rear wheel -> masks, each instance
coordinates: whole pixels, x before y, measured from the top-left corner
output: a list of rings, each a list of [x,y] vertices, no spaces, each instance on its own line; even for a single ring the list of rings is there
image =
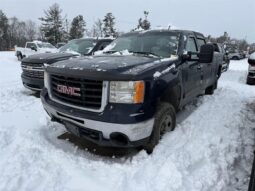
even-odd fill
[[[216,80],[216,82],[212,85],[206,88],[205,93],[207,95],[213,95],[214,94],[214,90],[217,89],[218,80]]]
[[[161,138],[166,132],[174,130],[174,129],[176,125],[176,115],[174,107],[169,103],[165,102],[161,102],[158,106],[157,112],[156,112],[153,130],[151,135],[149,143],[145,146],[144,147],[148,154],[152,153],[154,148],[158,143]]]

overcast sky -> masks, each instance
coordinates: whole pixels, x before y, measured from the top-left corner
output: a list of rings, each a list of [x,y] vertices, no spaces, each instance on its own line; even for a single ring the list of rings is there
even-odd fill
[[[23,20],[31,19],[40,24],[38,18],[44,16],[43,10],[45,10],[54,3],[58,3],[63,11],[63,15],[67,15],[68,19],[70,20],[79,14],[83,15],[89,28],[97,18],[102,18],[108,12],[112,12],[116,19],[117,28],[121,31],[127,32],[136,26],[138,18],[143,16],[143,10],[149,10],[149,20],[151,21],[152,27],[173,25],[179,28],[195,30],[203,33],[206,35],[210,34],[213,36],[217,36],[222,35],[225,30],[233,37],[240,38],[245,38],[250,42],[255,42],[255,0],[100,0],[44,0],[0,0],[0,7],[5,13],[9,17],[15,16]]]

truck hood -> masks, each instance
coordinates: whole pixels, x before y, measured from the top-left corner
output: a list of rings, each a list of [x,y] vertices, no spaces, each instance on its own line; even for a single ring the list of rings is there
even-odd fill
[[[56,48],[40,48],[40,52],[45,53],[57,53],[58,51],[58,49]]]
[[[143,78],[149,74],[147,73],[153,73],[158,70],[161,71],[160,67],[168,66],[174,63],[179,57],[160,59],[160,58],[140,56],[128,55],[103,55],[101,56],[96,56],[82,57],[74,59],[62,61],[53,64],[47,67],[46,71],[53,73],[74,76],[85,76],[91,78],[96,77],[104,79],[120,79],[118,80],[124,79]],[[150,75],[151,77],[154,75]]]
[[[35,54],[23,59],[22,62],[37,63],[44,63],[51,64],[58,61],[69,59],[69,58],[78,56],[77,54],[71,53],[42,53],[40,54]]]

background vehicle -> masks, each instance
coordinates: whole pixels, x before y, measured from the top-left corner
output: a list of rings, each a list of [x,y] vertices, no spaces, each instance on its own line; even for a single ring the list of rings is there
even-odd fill
[[[201,34],[196,32],[180,30],[153,30],[145,32],[134,32],[128,33],[118,38],[107,47],[106,55],[94,56],[89,59],[76,58],[55,63],[46,67],[45,78],[45,87],[40,94],[44,108],[53,120],[64,124],[69,131],[78,136],[103,146],[124,147],[132,147],[143,146],[150,154],[165,132],[174,130],[176,122],[176,112],[199,95],[206,94],[213,94],[217,86],[218,77],[221,72],[219,60],[223,57],[219,54],[214,54],[214,46],[206,43],[205,37]]]
[[[57,52],[57,51],[56,47],[55,47],[49,43],[47,43],[39,41],[34,41],[32,42],[27,42],[24,48],[20,47],[15,47],[15,56],[17,56],[18,60],[20,60],[25,57],[27,57],[34,54],[43,53],[53,53]]]
[[[56,48],[58,48],[58,49],[66,44],[67,43],[61,42],[63,43],[58,43],[56,44]]]
[[[226,72],[227,71],[229,67],[229,63],[230,61],[228,56],[228,52],[227,54],[222,44],[218,43],[213,43],[213,44],[215,48],[215,52],[216,52],[222,55],[223,58],[221,66],[222,72]]]
[[[228,50],[228,56],[230,60],[239,60],[245,58],[245,55],[238,50],[236,49],[234,50]]]
[[[22,74],[21,76],[23,84],[26,88],[31,89],[29,90],[39,91],[43,88],[44,84],[43,77],[44,79],[44,64],[52,64],[57,61],[69,59],[73,57],[77,57],[82,55],[89,56],[87,55],[92,55],[95,51],[100,50],[101,50],[106,46],[113,40],[109,39],[100,39],[100,40],[89,38],[85,38],[87,39],[77,39],[69,41],[68,43],[60,48],[58,53],[47,53],[32,55],[28,57],[23,59],[21,64],[22,68]]]
[[[255,53],[254,53],[252,54],[251,54],[248,60],[249,65],[247,79],[247,84],[254,85],[255,85]]]

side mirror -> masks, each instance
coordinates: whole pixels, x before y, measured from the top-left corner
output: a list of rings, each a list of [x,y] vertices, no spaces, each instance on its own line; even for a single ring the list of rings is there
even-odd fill
[[[214,46],[210,44],[204,44],[206,45],[202,45],[200,48],[200,53],[198,54],[199,58],[199,62],[202,63],[211,63],[213,60],[214,50]]]
[[[191,59],[191,52],[188,52],[186,51],[182,54],[181,59],[184,61],[190,61]]]
[[[31,46],[31,50],[37,51],[37,48],[35,46]]]

